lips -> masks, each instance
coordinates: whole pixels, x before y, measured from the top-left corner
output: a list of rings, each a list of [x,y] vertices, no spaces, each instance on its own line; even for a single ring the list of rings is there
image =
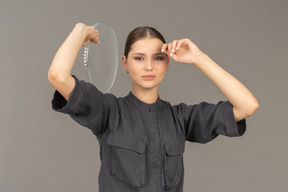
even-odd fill
[[[156,77],[153,75],[145,75],[141,77],[145,80],[149,80],[147,81],[152,80]]]

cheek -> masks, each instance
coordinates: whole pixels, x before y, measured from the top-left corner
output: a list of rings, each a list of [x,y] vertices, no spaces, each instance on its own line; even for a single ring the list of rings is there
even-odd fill
[[[141,72],[141,69],[139,65],[136,65],[132,63],[131,62],[129,66],[128,64],[128,67],[129,73],[131,77],[136,76]]]
[[[167,64],[165,63],[160,63],[162,64],[158,65],[157,70],[161,73],[166,73],[167,69]]]

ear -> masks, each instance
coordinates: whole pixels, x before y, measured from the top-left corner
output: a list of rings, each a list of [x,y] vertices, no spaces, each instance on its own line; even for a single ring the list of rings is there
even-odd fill
[[[122,59],[122,64],[125,71],[128,71],[127,59],[123,54]]]

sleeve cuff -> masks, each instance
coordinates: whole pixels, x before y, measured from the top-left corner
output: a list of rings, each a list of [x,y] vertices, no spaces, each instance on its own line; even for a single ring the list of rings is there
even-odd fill
[[[244,119],[238,122],[235,121],[234,113],[233,112],[233,108],[232,104],[229,101],[225,101],[223,105],[223,115],[226,127],[227,135],[228,136],[234,137],[241,136],[245,133],[246,129],[246,119]]]
[[[74,114],[78,106],[82,99],[85,94],[85,89],[84,87],[76,76],[72,75],[73,78],[74,76],[75,82],[75,86],[71,93],[70,98],[69,96],[68,102],[56,89],[52,100],[52,109],[58,112],[60,112],[68,114]]]

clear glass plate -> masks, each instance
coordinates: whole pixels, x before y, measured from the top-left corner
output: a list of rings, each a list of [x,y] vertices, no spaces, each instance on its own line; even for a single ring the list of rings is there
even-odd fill
[[[104,23],[99,22],[93,26],[98,30],[99,34],[99,44],[91,43],[85,45],[84,52],[84,65],[87,69],[91,83],[95,85],[101,92],[105,93],[109,92],[113,85],[115,81],[117,73],[118,67],[118,47],[117,40],[116,36],[112,27]]]

